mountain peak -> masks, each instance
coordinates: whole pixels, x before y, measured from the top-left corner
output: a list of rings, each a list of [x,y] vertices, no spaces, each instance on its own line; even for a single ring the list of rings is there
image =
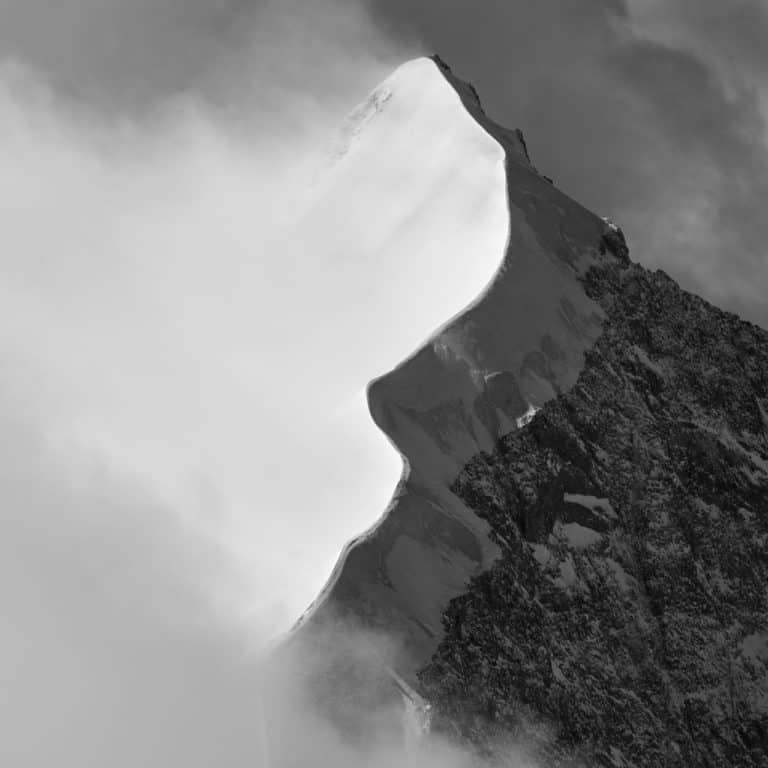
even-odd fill
[[[373,692],[365,707],[403,696],[429,713],[429,721],[488,756],[510,733],[521,734],[542,759],[608,766],[760,766],[768,748],[768,534],[768,333],[691,296],[661,271],[650,272],[632,261],[621,227],[592,213],[565,195],[532,167],[521,133],[500,127],[485,114],[476,91],[436,56],[407,64],[386,82],[391,94],[376,123],[397,133],[380,132],[376,152],[398,151],[403,137],[426,137],[415,168],[459,189],[472,178],[462,174],[479,151],[499,160],[509,232],[499,268],[481,295],[438,328],[413,354],[369,385],[370,414],[403,458],[402,477],[380,522],[346,548],[323,594],[291,639],[327,661],[317,697],[329,712],[359,699],[361,681]],[[350,662],[339,639],[352,626],[387,638],[392,647],[386,663],[374,655]],[[344,723],[360,723],[362,706],[344,710]],[[416,218],[428,217],[433,200],[423,198]],[[435,150],[434,137],[451,130],[451,140]]]
[[[333,178],[371,180],[372,169],[408,167],[423,178],[436,174],[429,196],[419,196],[419,222],[430,219],[437,188],[461,199],[477,180],[478,158],[495,166],[493,186],[480,187],[468,207],[492,203],[506,213],[506,245],[481,260],[499,265],[479,297],[448,319],[416,352],[368,385],[370,415],[403,457],[403,476],[390,504],[377,525],[346,548],[327,586],[301,624],[300,632],[330,616],[366,616],[366,624],[400,636],[397,672],[411,685],[441,638],[441,616],[451,598],[459,595],[472,576],[488,567],[500,553],[484,522],[448,489],[466,462],[479,452],[491,450],[502,436],[521,427],[542,404],[573,386],[584,364],[584,354],[601,334],[604,312],[585,292],[580,280],[593,264],[622,263],[611,244],[617,237],[610,225],[563,194],[531,166],[521,132],[501,127],[485,114],[475,88],[456,77],[442,59],[435,57],[408,61],[383,82],[356,111],[356,136]],[[406,177],[396,180],[393,189],[408,189]],[[452,222],[442,223],[446,238]],[[394,156],[406,152],[405,163]]]

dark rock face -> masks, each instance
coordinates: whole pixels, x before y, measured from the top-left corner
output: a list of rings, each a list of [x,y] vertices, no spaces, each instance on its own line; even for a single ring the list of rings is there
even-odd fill
[[[434,726],[491,754],[501,734],[522,738],[552,766],[576,761],[607,766],[768,766],[768,333],[682,290],[663,271],[651,272],[628,262],[593,265],[582,279],[586,292],[606,311],[607,321],[574,387],[546,403],[528,425],[501,438],[494,450],[471,459],[451,488],[488,525],[503,554],[490,569],[473,579],[466,593],[452,600],[443,620],[445,635],[430,663],[419,673],[422,691],[435,707]],[[608,249],[627,248],[613,229]]]

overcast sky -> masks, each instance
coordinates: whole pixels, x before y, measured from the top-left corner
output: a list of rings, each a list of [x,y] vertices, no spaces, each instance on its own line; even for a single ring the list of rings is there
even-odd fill
[[[346,328],[330,311],[325,319],[365,363],[349,371],[348,398],[318,420],[316,401],[301,396],[318,384],[311,371],[339,363],[316,346],[296,347],[320,295],[361,296],[323,267],[333,239],[317,241],[311,284],[284,268],[296,254],[281,244],[290,206],[301,207],[317,153],[345,113],[401,61],[438,51],[461,77],[474,82],[491,117],[524,130],[534,163],[571,196],[625,228],[635,260],[669,271],[684,286],[768,328],[768,218],[762,213],[768,194],[768,7],[760,0],[618,0],[467,3],[461,0],[0,0],[0,301],[1,547],[0,717],[15,724],[0,750],[7,764],[47,765],[55,753],[61,766],[91,764],[132,765],[250,765],[263,758],[253,737],[254,648],[287,626],[322,581],[343,541],[377,517],[398,473],[398,460],[366,421],[360,398],[366,378],[379,372],[363,348],[393,343],[382,359],[393,365],[409,336],[376,320]],[[433,287],[415,333],[418,338],[468,299],[464,276]],[[354,484],[323,474],[324,434],[370,458]],[[274,513],[275,498],[256,498],[266,481],[287,484],[307,508]],[[311,489],[318,482],[337,483],[339,497],[316,500]],[[286,372],[280,381],[264,379],[267,369]],[[38,723],[46,722],[47,741],[39,741]]]

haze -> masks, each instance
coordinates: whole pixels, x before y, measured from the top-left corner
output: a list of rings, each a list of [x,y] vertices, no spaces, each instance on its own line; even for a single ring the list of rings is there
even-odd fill
[[[316,63],[346,60],[356,77],[307,83],[262,70],[240,49],[238,57],[265,85],[263,103],[253,89],[230,107],[198,92],[171,93],[123,111],[74,97],[19,57],[5,61],[0,82],[2,238],[2,381],[4,552],[1,571],[7,630],[2,636],[3,719],[14,724],[1,752],[10,764],[47,765],[55,753],[68,764],[169,765],[245,764],[265,759],[259,729],[258,650],[287,630],[322,588],[343,545],[382,514],[399,478],[402,462],[368,416],[364,391],[369,379],[386,372],[481,291],[502,258],[507,232],[502,149],[475,124],[432,62],[421,59],[388,79],[375,102],[346,115],[389,70],[390,63],[330,37],[314,41]],[[306,725],[310,753],[324,743],[335,765],[348,760],[329,732]],[[356,41],[371,34],[362,14],[354,19]],[[251,22],[265,21],[279,35],[275,16],[258,14]],[[287,721],[304,721],[299,703],[291,706]],[[289,40],[298,45],[303,29],[293,28]]]

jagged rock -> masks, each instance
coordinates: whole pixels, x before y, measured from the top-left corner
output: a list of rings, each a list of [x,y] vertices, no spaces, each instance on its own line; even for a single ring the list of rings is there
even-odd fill
[[[610,265],[591,268],[584,278],[585,290],[607,311],[607,321],[574,388],[545,404],[526,428],[502,438],[494,450],[469,461],[452,488],[480,516],[489,522],[503,555],[491,569],[474,580],[466,594],[453,600],[444,618],[445,635],[434,658],[420,674],[423,690],[436,707],[436,725],[487,750],[497,734],[514,732],[536,743],[536,726],[545,721],[555,729],[555,747],[548,736],[537,745],[543,757],[581,756],[592,766],[768,766],[768,333],[682,290],[664,272]]]

